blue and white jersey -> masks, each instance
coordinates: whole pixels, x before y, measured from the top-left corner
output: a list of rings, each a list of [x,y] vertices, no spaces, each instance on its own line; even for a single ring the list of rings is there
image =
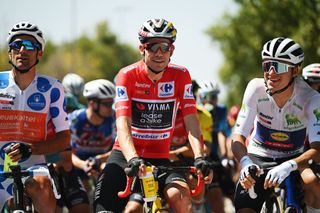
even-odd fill
[[[71,112],[68,116],[70,124],[71,136],[71,146],[75,152],[75,153],[80,159],[85,160],[96,155],[108,152],[112,147],[114,142],[115,134],[115,120],[114,116],[107,117],[102,124],[98,125],[93,125],[88,121],[86,113],[86,109],[81,109]]]
[[[307,85],[303,80],[296,78],[294,84],[294,90],[292,95],[283,107],[279,108],[272,97],[267,94],[265,86],[264,79],[252,79],[248,85],[245,92],[241,109],[238,116],[235,129],[235,133],[246,137],[251,133],[248,146],[248,153],[256,154],[262,157],[275,158],[283,158],[293,156],[303,152],[305,138],[307,134],[311,143],[320,141],[320,94]],[[253,132],[251,132],[253,127]]]

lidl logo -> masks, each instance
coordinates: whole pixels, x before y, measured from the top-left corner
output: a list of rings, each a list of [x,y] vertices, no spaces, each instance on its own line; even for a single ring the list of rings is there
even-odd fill
[[[116,101],[124,101],[128,100],[128,96],[127,94],[126,87],[122,86],[116,86]]]
[[[172,97],[174,94],[174,82],[163,82],[158,84],[158,96],[161,97]]]

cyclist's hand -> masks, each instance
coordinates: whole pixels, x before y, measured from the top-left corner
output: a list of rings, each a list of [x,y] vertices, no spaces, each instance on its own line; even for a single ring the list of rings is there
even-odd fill
[[[290,175],[290,173],[298,168],[297,163],[293,160],[288,160],[290,161],[285,161],[285,162],[275,167],[268,172],[266,178],[265,177],[264,188],[266,189],[271,187],[275,187],[281,184],[286,177]]]
[[[204,178],[205,183],[207,184],[211,183],[213,176],[213,172],[210,167],[210,163],[202,157],[197,157],[194,162],[194,167],[195,165],[196,169],[201,171],[202,175]]]
[[[23,143],[12,143],[8,146],[7,146],[5,150],[4,150],[9,156],[13,162],[16,162],[22,159],[26,159],[30,157],[32,153],[32,150],[30,145]]]
[[[243,188],[248,189],[252,187],[256,182],[252,176],[251,177],[250,172],[249,168],[252,166],[254,166],[258,169],[256,170],[259,171],[259,166],[253,163],[249,157],[248,156],[244,156],[240,161],[241,168],[240,175],[240,183]]]
[[[144,160],[138,157],[134,157],[130,159],[128,163],[128,167],[125,170],[126,174],[131,177],[137,176],[139,173],[139,171],[143,173],[145,173],[144,164],[145,166]]]

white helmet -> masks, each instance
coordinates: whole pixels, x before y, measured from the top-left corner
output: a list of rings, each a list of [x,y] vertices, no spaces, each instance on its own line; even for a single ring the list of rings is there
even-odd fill
[[[313,63],[315,64],[311,64],[303,68],[302,73],[303,78],[307,81],[310,82],[320,82],[320,63]]]
[[[94,80],[87,83],[84,86],[83,96],[89,99],[103,99],[114,98],[115,96],[115,85],[111,82],[107,80],[103,79],[97,79],[99,80]]]
[[[83,91],[84,85],[84,79],[80,76],[77,74],[73,73],[69,73],[65,75],[62,81],[62,84],[66,92],[76,96],[80,96]]]
[[[152,19],[145,22],[140,29],[138,33],[139,35],[139,39],[141,43],[146,43],[146,41],[150,38],[156,38],[154,37],[161,38],[165,38],[170,39],[172,43],[175,41],[177,32],[172,23],[164,19]]]
[[[34,37],[41,46],[43,52],[45,45],[45,40],[43,36],[43,34],[41,30],[39,30],[38,26],[28,22],[21,22],[19,23],[14,25],[8,34],[7,41],[8,44],[11,43],[14,36],[23,35],[28,35]]]
[[[201,82],[199,86],[200,86],[199,91],[198,89],[198,93],[200,96],[204,96],[209,93],[213,94],[217,94],[216,95],[220,93],[220,91],[218,83],[213,81],[207,81],[209,80]]]
[[[291,39],[289,38],[278,37],[271,40],[264,44],[261,54],[263,60],[268,59],[281,60],[295,65],[299,65],[303,62],[304,58],[304,53],[302,49],[299,44],[298,44]]]

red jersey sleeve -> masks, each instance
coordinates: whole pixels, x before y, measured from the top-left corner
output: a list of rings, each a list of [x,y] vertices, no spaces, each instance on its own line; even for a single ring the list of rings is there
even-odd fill
[[[115,105],[116,117],[123,116],[127,116],[131,117],[132,115],[131,99],[132,95],[131,88],[133,88],[131,83],[129,82],[133,82],[133,80],[130,76],[131,74],[124,69],[123,69],[119,71],[116,82],[116,92]]]
[[[192,83],[190,75],[187,69],[186,71],[182,72],[180,72],[178,90],[179,90],[179,94],[180,104],[182,112],[182,115],[185,116],[189,114],[193,114],[197,113],[196,104],[195,98],[194,98],[192,90]]]

